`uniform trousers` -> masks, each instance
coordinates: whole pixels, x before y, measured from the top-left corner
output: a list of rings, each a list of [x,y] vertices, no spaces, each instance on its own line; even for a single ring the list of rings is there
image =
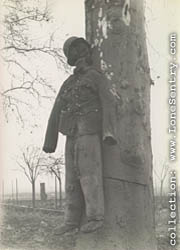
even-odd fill
[[[71,136],[67,136],[66,140],[65,153],[65,163],[66,171],[65,186],[66,196],[65,219],[65,224],[79,225],[81,220],[82,213],[85,206],[85,211],[88,221],[95,220],[103,220],[104,216],[104,200],[103,183],[102,164],[101,141],[101,137],[97,134],[90,134],[92,135]]]

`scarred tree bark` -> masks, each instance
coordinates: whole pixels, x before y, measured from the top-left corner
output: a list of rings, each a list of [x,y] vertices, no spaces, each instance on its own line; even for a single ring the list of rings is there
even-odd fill
[[[118,133],[118,137],[119,145],[110,147],[103,144],[104,171],[105,209],[105,224],[104,228],[95,233],[85,235],[80,234],[76,242],[76,250],[90,250],[94,249],[103,250],[156,250],[154,223],[153,192],[152,181],[152,161],[151,140],[150,117],[150,88],[151,82],[146,43],[144,23],[144,0],[86,0],[86,37],[94,49],[93,55],[95,64],[103,71],[111,83],[112,88],[112,92],[117,101]]]

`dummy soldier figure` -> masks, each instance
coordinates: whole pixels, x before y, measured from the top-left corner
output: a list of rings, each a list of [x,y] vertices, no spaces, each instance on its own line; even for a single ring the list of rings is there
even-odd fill
[[[75,67],[73,74],[69,76],[67,80],[63,83],[57,96],[49,118],[43,150],[47,153],[51,153],[55,151],[58,138],[58,131],[66,136],[65,157],[66,177],[65,179],[66,203],[64,223],[59,229],[59,235],[70,231],[79,230],[83,207],[85,207],[87,222],[81,226],[80,230],[85,233],[93,232],[102,227],[104,218],[103,166],[102,157],[102,143],[113,145],[117,143],[116,132],[116,119],[114,98],[109,83],[104,75],[93,67],[91,55],[91,48],[89,44],[85,39],[76,37],[70,37],[64,44],[63,48],[68,64]]]

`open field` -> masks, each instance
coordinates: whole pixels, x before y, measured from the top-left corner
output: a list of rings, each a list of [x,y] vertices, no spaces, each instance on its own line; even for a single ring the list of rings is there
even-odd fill
[[[47,249],[68,249],[69,246],[65,243],[71,244],[71,239],[69,239],[64,242],[63,243],[63,239],[58,236],[54,235],[56,227],[57,227],[62,223],[63,219],[62,215],[48,213],[39,212],[23,211],[11,209],[6,209],[3,213],[3,219],[0,226],[1,232],[1,244],[0,249],[3,250],[10,249],[14,250],[16,249],[20,250],[31,249],[38,249],[36,250],[42,249],[46,250]],[[59,248],[59,246],[63,247],[65,248]]]
[[[57,229],[63,221],[63,215],[56,213],[44,213],[41,211],[31,211],[26,210],[24,211],[12,208],[5,209],[1,210],[3,213],[3,218],[0,225],[1,239],[1,243],[0,250],[30,250],[34,249],[39,250],[43,249],[44,250],[71,250],[74,243],[74,239],[76,235],[68,234],[62,237],[55,235]],[[179,246],[172,248],[169,243],[168,228],[167,222],[169,217],[169,211],[166,206],[162,207],[158,206],[158,202],[156,199],[156,234],[158,245],[158,250],[179,250],[180,248]],[[177,235],[180,235],[180,226],[177,233]],[[165,205],[167,203],[165,199]]]

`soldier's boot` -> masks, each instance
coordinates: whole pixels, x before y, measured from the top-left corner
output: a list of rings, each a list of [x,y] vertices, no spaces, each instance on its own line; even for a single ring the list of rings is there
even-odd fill
[[[91,221],[90,221],[85,224],[81,227],[80,231],[84,233],[89,233],[94,232],[101,228],[103,225],[103,220],[93,220]]]
[[[55,236],[56,235],[60,235],[58,236],[68,233],[77,233],[79,231],[79,227],[77,225],[67,224],[66,223],[62,224],[59,228],[56,228]]]

